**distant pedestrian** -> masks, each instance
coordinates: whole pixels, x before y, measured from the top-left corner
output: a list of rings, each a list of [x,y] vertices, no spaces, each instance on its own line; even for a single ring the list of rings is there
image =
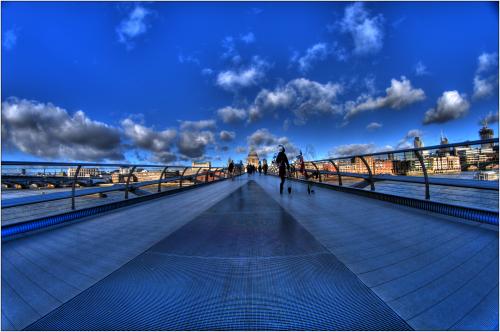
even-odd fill
[[[291,171],[290,169],[292,177],[295,177],[295,168],[293,164],[290,166]]]
[[[276,158],[276,163],[278,167],[279,171],[279,177],[281,178],[280,189],[280,194],[284,193],[283,192],[283,185],[285,181],[286,170],[290,171],[290,166],[288,160],[288,159],[285,153],[285,148],[281,145],[279,145],[278,150],[279,152]],[[286,163],[286,168],[285,166]]]
[[[232,179],[233,182],[234,180],[234,174],[233,176],[234,165],[233,161],[231,161],[228,167],[228,171]]]
[[[262,170],[262,168],[260,164],[258,168],[259,176],[261,174]]]
[[[251,165],[247,165],[247,173],[249,177],[251,174]]]
[[[267,174],[268,166],[269,165],[265,164],[263,166],[263,171],[266,176]]]
[[[297,158],[300,162],[300,167],[299,172],[302,173],[305,179],[308,180],[309,177],[305,168],[304,160],[303,158],[302,151],[300,151],[300,153],[297,157]],[[311,181],[311,186],[308,184],[307,190],[309,194],[313,193],[314,195],[314,190],[312,190],[312,183]]]

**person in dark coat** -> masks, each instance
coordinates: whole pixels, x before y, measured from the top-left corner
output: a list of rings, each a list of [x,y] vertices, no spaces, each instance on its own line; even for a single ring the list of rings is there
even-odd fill
[[[281,145],[279,145],[278,150],[279,152],[276,158],[276,163],[279,169],[279,177],[281,178],[280,189],[280,194],[284,193],[283,192],[283,185],[285,181],[286,170],[290,170],[290,166],[288,160],[288,159],[285,153],[285,148]],[[285,165],[286,163],[286,167],[285,169]]]
[[[249,177],[251,173],[251,165],[248,164],[247,167],[247,173]]]
[[[258,168],[259,176],[262,171],[262,168],[260,164]]]
[[[234,164],[232,160],[228,167],[228,172],[229,172],[232,179],[233,182],[234,180],[233,172],[234,168]]]
[[[268,166],[269,165],[265,164],[263,166],[263,171],[266,176],[267,174],[267,172]]]

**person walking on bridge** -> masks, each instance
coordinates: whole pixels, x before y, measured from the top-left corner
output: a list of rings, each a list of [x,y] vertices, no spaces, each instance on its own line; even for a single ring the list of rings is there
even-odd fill
[[[234,164],[232,160],[228,166],[228,171],[232,179],[233,182],[234,180],[234,174],[233,176]]]
[[[263,165],[263,171],[266,176],[267,174],[268,167],[267,163]]]
[[[260,164],[259,165],[258,169],[259,175],[260,175],[262,171],[262,168]]]
[[[276,163],[278,167],[279,171],[279,177],[281,178],[280,189],[280,194],[284,193],[283,192],[283,187],[285,180],[286,170],[290,171],[290,166],[288,160],[288,159],[285,153],[285,148],[281,145],[279,145],[278,150],[279,152],[276,158]],[[285,169],[285,165],[286,163],[286,167]]]

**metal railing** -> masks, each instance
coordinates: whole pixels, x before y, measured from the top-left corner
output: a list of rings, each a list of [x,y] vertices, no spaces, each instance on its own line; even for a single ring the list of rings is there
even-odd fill
[[[295,169],[290,180],[311,184],[330,189],[377,199],[429,211],[491,224],[498,225],[498,210],[465,206],[435,201],[430,201],[430,185],[472,188],[499,191],[498,181],[486,181],[434,178],[430,181],[426,164],[427,158],[423,158],[423,151],[446,149],[463,146],[469,146],[499,142],[498,138],[489,139],[437,145],[426,147],[404,149],[389,151],[382,151],[373,153],[336,157],[305,161],[305,171],[311,179],[299,178],[300,162],[291,162]],[[413,153],[418,161],[424,177],[409,176],[377,175],[371,168],[365,157],[387,155],[392,157],[406,153]],[[425,199],[406,197],[379,192],[375,192],[375,181],[392,181],[390,180],[425,184]],[[341,161],[347,159],[352,160],[358,158],[366,169],[366,173],[340,172]],[[369,191],[354,187],[344,186],[341,178],[363,178],[365,182],[361,185],[371,186]],[[338,177],[338,185],[324,183],[322,175],[332,175]],[[269,166],[269,174],[278,176],[278,166],[272,162]],[[319,169],[317,165],[331,165],[335,170],[334,172]],[[493,162],[498,166],[498,150],[496,150],[497,159]],[[399,162],[393,159],[388,158],[391,162]],[[317,181],[312,181],[312,177],[316,177]]]
[[[228,179],[232,176],[240,176],[242,172],[241,167],[234,167],[233,174],[229,173],[227,167],[190,166],[168,165],[124,164],[87,163],[76,162],[74,163],[46,162],[2,161],[2,184],[15,177],[17,178],[17,184],[22,183],[29,188],[30,184],[26,179],[35,177],[31,175],[21,175],[10,176],[9,171],[21,167],[26,170],[57,169],[67,167],[75,169],[75,173],[72,177],[60,176],[68,181],[58,182],[71,185],[71,195],[67,192],[37,196],[24,197],[20,199],[2,200],[2,209],[11,207],[63,199],[71,198],[71,211],[33,219],[14,222],[7,225],[2,225],[2,237],[14,235],[97,214],[143,202],[207,185]],[[121,176],[126,177],[125,183],[120,183],[110,186],[79,190],[77,194],[74,189],[78,183],[87,183],[88,177],[77,176],[84,167],[106,169],[121,168],[126,167],[129,171]],[[75,204],[75,197],[107,192],[115,192],[120,190],[125,192],[123,200],[76,209]],[[138,182],[131,182],[132,177],[140,173],[133,173],[139,168],[154,169],[162,172],[157,180]],[[156,193],[143,193],[137,197],[129,198],[128,193],[137,191],[140,187],[157,185]],[[177,188],[162,192],[162,184],[173,182],[179,183]],[[46,183],[41,176],[38,183]],[[191,185],[186,186],[186,181],[192,181]],[[167,171],[171,172],[169,177],[167,177]]]

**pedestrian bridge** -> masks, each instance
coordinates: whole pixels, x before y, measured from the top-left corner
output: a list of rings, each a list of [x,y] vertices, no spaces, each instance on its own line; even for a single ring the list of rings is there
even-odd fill
[[[292,182],[292,193],[279,194],[279,179],[271,175],[245,174],[232,181],[227,179],[172,195],[2,239],[2,330],[413,330],[499,330],[499,259],[498,226],[449,216],[329,189],[316,185],[314,194],[307,194],[307,184]]]

